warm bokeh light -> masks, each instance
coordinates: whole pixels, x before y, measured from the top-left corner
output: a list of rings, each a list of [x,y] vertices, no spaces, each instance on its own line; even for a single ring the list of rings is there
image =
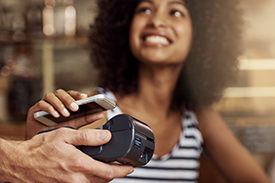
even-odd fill
[[[54,0],[45,0],[45,5],[47,6],[54,7],[56,5],[56,1]]]
[[[275,59],[248,59],[244,57],[240,59],[239,60],[239,69],[242,70],[275,70]]]
[[[50,6],[46,6],[43,11],[43,33],[47,36],[52,36],[54,33],[54,16],[53,18],[54,13],[53,8]]]
[[[65,13],[65,35],[68,36],[73,36],[75,35],[76,25],[76,11],[74,7],[72,6],[68,6],[67,8],[66,6]]]
[[[8,59],[6,62],[6,66],[7,66],[11,69],[13,69],[14,68],[16,63],[15,62],[13,59]]]
[[[7,66],[3,66],[1,70],[1,76],[6,77],[10,75],[11,71],[11,69]]]

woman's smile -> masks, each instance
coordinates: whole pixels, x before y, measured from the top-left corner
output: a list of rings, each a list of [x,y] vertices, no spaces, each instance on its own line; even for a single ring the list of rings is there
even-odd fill
[[[160,47],[169,45],[170,43],[170,41],[165,37],[157,35],[148,35],[144,37],[144,41],[145,45],[152,46]]]
[[[140,38],[141,39],[140,41],[142,45],[141,46],[156,48],[160,48],[170,46],[173,42],[173,40],[170,34],[167,33],[166,30],[161,30],[161,31],[157,29],[144,29],[146,30],[142,31]]]

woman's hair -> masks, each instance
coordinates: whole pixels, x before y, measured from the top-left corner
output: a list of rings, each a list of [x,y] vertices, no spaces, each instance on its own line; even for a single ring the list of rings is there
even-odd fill
[[[185,65],[182,72],[175,90],[171,108],[175,109],[179,107],[201,105],[207,106],[220,99],[224,88],[230,83],[237,70],[237,58],[241,53],[241,46],[242,20],[241,18],[242,12],[238,7],[238,0],[210,0],[206,1],[194,0],[186,1],[193,25],[194,37],[190,53],[185,61]],[[122,95],[137,91],[138,67],[138,62],[131,54],[128,41],[130,24],[135,8],[140,0],[97,0],[98,13],[93,26],[91,26],[91,33],[89,38],[91,49],[91,55],[92,63],[98,71],[98,76],[97,85],[109,89]]]

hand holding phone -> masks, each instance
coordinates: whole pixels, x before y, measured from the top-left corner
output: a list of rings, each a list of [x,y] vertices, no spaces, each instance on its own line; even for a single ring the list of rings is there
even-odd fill
[[[68,117],[61,116],[58,118],[54,117],[47,112],[43,111],[39,111],[35,113],[34,114],[34,118],[38,121],[48,126],[54,126],[61,123],[78,118],[96,113],[115,108],[116,104],[115,102],[104,95],[102,94],[98,94],[96,95],[82,99],[76,101],[79,107],[79,109],[75,112],[68,109],[69,113],[70,111],[70,116]]]

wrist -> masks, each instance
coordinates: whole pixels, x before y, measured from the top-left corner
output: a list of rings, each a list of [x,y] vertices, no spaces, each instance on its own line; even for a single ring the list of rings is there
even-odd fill
[[[8,140],[0,139],[0,152],[1,156],[0,161],[0,181],[11,182],[13,182],[13,177],[15,176],[16,162],[16,152],[15,150],[17,142]]]

